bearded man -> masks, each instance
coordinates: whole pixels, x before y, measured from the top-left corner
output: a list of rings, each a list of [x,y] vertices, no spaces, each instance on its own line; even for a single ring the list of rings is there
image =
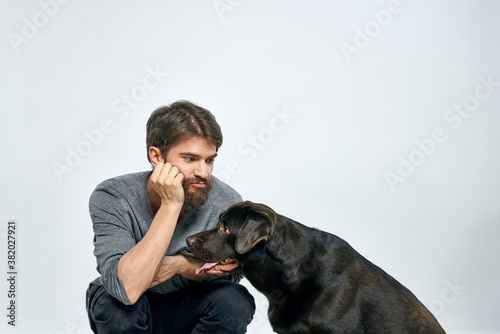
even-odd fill
[[[241,196],[229,186],[211,175],[218,149],[222,144],[221,130],[213,115],[207,110],[187,101],[179,101],[167,106],[158,108],[151,115],[147,123],[147,142],[148,158],[153,167],[152,171],[129,174],[113,178],[99,184],[90,197],[89,207],[94,231],[94,251],[100,276],[88,286],[86,303],[91,329],[96,333],[245,333],[255,311],[255,302],[245,287],[239,284],[242,275],[234,274],[218,278],[205,276],[203,271],[196,275],[196,269],[204,263],[193,257],[186,244],[186,237],[215,226],[218,222],[220,214],[233,204],[242,201]]]

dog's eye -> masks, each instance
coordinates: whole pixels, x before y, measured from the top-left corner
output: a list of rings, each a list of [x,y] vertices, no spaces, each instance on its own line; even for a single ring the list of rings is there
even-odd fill
[[[220,227],[220,231],[226,234],[229,234],[230,232],[230,230],[228,228],[225,224],[221,224]]]

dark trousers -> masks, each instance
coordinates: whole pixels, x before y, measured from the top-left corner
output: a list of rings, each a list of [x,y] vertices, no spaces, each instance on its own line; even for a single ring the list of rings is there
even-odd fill
[[[91,286],[87,292],[87,310],[92,331],[99,334],[110,333],[142,333],[155,334],[170,333],[175,334],[194,333],[198,334],[221,333],[246,333],[246,328],[251,321],[255,310],[255,304],[254,299],[245,287],[237,283],[225,280],[214,280],[187,289],[162,295],[150,292],[144,293],[134,305],[125,305],[110,295],[103,286]]]

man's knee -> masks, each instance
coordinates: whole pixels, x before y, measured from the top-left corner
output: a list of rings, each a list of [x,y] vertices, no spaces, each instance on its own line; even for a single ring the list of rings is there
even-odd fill
[[[253,297],[243,285],[228,281],[221,280],[212,282],[211,287],[211,291],[209,299],[215,304],[217,304],[217,308],[221,309],[224,314],[237,314],[241,315],[242,319],[246,319],[250,322],[255,312],[255,301]]]
[[[255,302],[253,297],[244,286],[230,281],[222,280],[215,280],[206,285],[203,289],[206,294],[202,293],[208,302],[206,311],[209,311],[200,320],[198,324],[192,333],[228,333],[235,334],[246,333],[247,327],[252,320],[255,312]]]
[[[255,301],[253,297],[249,292],[246,287],[240,284],[235,284],[227,291],[231,294],[226,298],[225,309],[225,313],[234,315],[231,319],[233,323],[234,333],[246,333],[246,328],[251,322],[253,318],[256,308]]]
[[[152,329],[152,325],[150,308],[146,296],[142,295],[136,303],[132,305],[125,305],[121,302],[109,294],[102,285],[90,298],[88,302],[88,314],[92,330],[96,333],[151,333]]]
[[[237,311],[237,310],[249,312],[252,316],[255,311],[255,301],[253,297],[249,292],[246,287],[240,284],[231,282],[226,282],[230,284],[225,288],[221,289],[221,298],[224,298],[225,301],[224,306],[229,310]]]

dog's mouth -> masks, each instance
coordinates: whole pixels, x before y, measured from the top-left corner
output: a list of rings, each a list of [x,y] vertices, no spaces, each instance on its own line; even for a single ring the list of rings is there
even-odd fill
[[[228,259],[217,262],[210,263],[210,262],[205,263],[196,270],[196,274],[202,273],[202,271],[206,274],[213,276],[220,276],[228,274],[233,270],[238,268],[239,264],[236,260],[232,259]]]

